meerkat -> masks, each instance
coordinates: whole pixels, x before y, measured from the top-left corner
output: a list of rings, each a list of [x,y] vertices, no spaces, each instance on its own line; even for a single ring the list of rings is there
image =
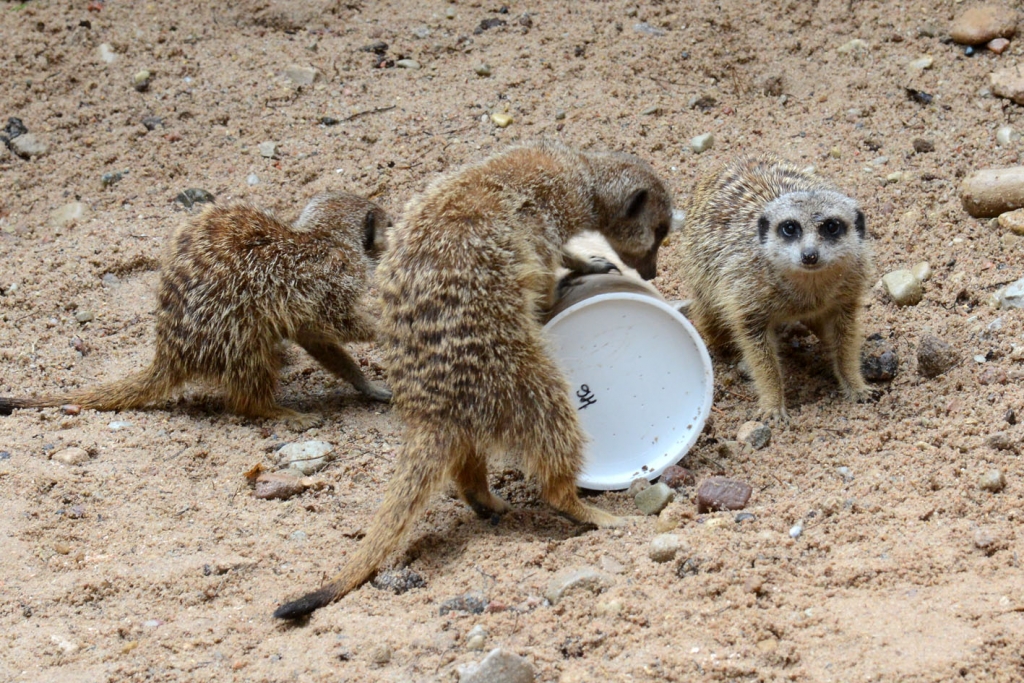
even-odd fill
[[[282,339],[296,342],[330,372],[352,384],[358,391],[375,400],[389,401],[391,393],[385,386],[369,381],[342,345],[347,342],[373,340],[377,324],[363,301],[370,272],[384,247],[389,219],[382,209],[366,199],[336,191],[315,196],[291,227],[270,213],[245,204],[224,207],[212,205],[180,227],[172,237],[162,265],[156,316],[156,350],[149,367],[128,377],[93,388],[33,398],[0,398],[0,413],[8,415],[13,408],[43,407],[71,403],[96,410],[123,410],[141,408],[163,399],[187,381],[203,381],[224,387],[229,410],[250,418],[285,419],[298,429],[316,423],[316,417],[277,405],[275,393],[282,362]]]
[[[366,535],[343,569],[320,589],[275,610],[275,618],[297,619],[349,592],[368,580],[403,540],[434,492],[452,478],[465,502],[481,518],[497,520],[510,506],[488,488],[487,456],[503,452],[518,455],[526,471],[540,480],[543,499],[562,515],[577,523],[605,526],[621,525],[619,517],[581,502],[574,483],[582,465],[584,437],[564,374],[548,352],[538,317],[554,300],[559,264],[602,270],[606,264],[564,254],[563,246],[571,236],[588,229],[604,234],[623,261],[647,278],[655,277],[657,251],[670,226],[672,199],[651,166],[628,154],[579,152],[553,143],[518,146],[442,177],[407,205],[379,271],[383,309],[380,330],[395,407],[405,426],[403,442],[384,499]]]
[[[863,342],[861,322],[862,299],[873,273],[872,253],[865,227],[865,218],[857,202],[814,174],[796,168],[769,154],[740,160],[699,179],[691,196],[684,203],[685,221],[680,233],[683,274],[694,296],[688,312],[710,344],[734,342],[749,367],[759,398],[760,417],[788,421],[777,347],[777,329],[781,324],[799,321],[807,325],[823,343],[845,396],[858,401],[873,395],[862,376],[860,355]]]

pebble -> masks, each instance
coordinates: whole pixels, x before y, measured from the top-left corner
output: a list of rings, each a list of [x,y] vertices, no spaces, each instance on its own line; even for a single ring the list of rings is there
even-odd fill
[[[285,500],[303,492],[307,487],[299,471],[286,470],[281,472],[264,472],[260,474],[255,483],[255,497],[261,499],[278,499]]]
[[[974,538],[974,543],[977,548],[990,554],[999,548],[996,537],[989,531],[985,529],[979,529],[975,531]]]
[[[393,655],[392,649],[387,643],[376,646],[370,651],[370,659],[371,663],[380,666],[387,664],[391,659]]]
[[[659,37],[666,35],[666,31],[660,28],[651,25],[645,22],[635,23],[633,27],[634,31],[638,33]]]
[[[246,178],[246,183],[250,186],[254,186],[260,183],[260,179],[258,175],[254,173],[250,173]]]
[[[484,77],[488,77],[492,75],[492,70],[490,65],[486,63],[481,63],[475,67],[475,73],[479,76]]]
[[[71,655],[79,650],[79,646],[74,642],[56,635],[51,635],[51,641],[66,655]]]
[[[1004,369],[997,366],[988,366],[978,374],[978,383],[981,385],[1003,385],[1007,383],[1008,377]]]
[[[110,44],[104,43],[98,46],[98,53],[101,60],[106,63],[112,63],[117,60],[118,57]]]
[[[989,76],[989,86],[993,94],[1013,101],[1018,104],[1024,104],[1024,74],[1015,68],[993,71]]]
[[[439,607],[439,615],[444,616],[451,612],[462,612],[470,614],[479,614],[483,613],[489,603],[488,599],[479,593],[466,593],[466,594],[449,599],[443,602]]]
[[[681,526],[684,521],[694,518],[692,510],[679,503],[673,503],[661,511],[655,523],[654,528],[657,533],[665,533],[673,530]]]
[[[78,323],[83,324],[93,321],[95,317],[93,313],[89,311],[78,311],[73,315]]]
[[[90,460],[90,455],[85,449],[78,447],[70,447],[57,452],[52,455],[50,459],[69,466],[75,466],[83,464]]]
[[[926,378],[931,379],[942,374],[954,366],[959,361],[959,355],[950,345],[934,336],[927,335],[919,341],[917,352],[918,372]]]
[[[1020,309],[1024,308],[1024,277],[999,290],[995,293],[995,298],[998,303],[999,308],[1006,309]]]
[[[595,615],[601,617],[614,617],[621,613],[623,608],[623,603],[618,600],[610,600],[606,602],[598,602],[595,608]]]
[[[991,433],[986,439],[986,445],[996,450],[1001,450],[1010,451],[1016,453],[1020,448],[1020,437],[1006,431]]]
[[[133,423],[129,421],[113,421],[108,424],[108,428],[112,431],[117,431],[129,428],[133,426]]]
[[[713,148],[714,144],[714,137],[712,133],[705,133],[692,138],[690,142],[690,146],[693,152],[699,154]]]
[[[50,217],[51,223],[58,227],[65,227],[83,219],[86,213],[86,206],[84,203],[75,201],[65,205],[51,212]]]
[[[886,274],[882,279],[883,285],[890,298],[899,306],[910,306],[915,305],[923,299],[923,289],[921,281],[909,270],[901,269]]]
[[[74,404],[67,404],[60,406],[60,412],[65,415],[71,416],[75,416],[80,414],[82,409],[80,405]]]
[[[854,477],[852,476],[850,468],[847,466],[841,466],[836,469],[836,472],[840,475],[844,482],[848,482],[852,481]]]
[[[744,508],[748,502],[752,493],[752,487],[745,483],[723,477],[711,477],[702,482],[697,491],[697,511],[702,514],[708,512],[722,510],[739,510]]]
[[[184,207],[189,209],[199,204],[206,203],[213,203],[215,200],[214,195],[205,190],[198,188],[189,188],[180,193],[176,196],[175,201],[181,203]]]
[[[456,11],[454,7],[450,7],[445,10],[445,15],[447,19],[454,19],[456,16]]]
[[[922,138],[915,138],[912,142],[912,146],[916,153],[929,153],[934,151],[935,147],[932,141]]]
[[[1006,487],[1006,480],[1003,472],[997,469],[993,469],[985,473],[979,480],[979,487],[983,490],[989,491],[995,493],[1001,492]]]
[[[638,494],[647,489],[651,486],[650,482],[645,478],[641,477],[633,480],[626,492],[628,496],[635,498]]]
[[[855,38],[845,43],[836,49],[840,53],[861,52],[867,49],[868,45],[863,39]]]
[[[294,65],[289,65],[284,71],[285,77],[293,83],[297,85],[311,85],[319,79],[321,73],[315,68],[306,66]]]
[[[277,451],[278,466],[283,468],[287,467],[295,469],[307,476],[324,468],[335,456],[333,444],[323,441],[309,441],[298,443],[289,443]]]
[[[802,535],[804,528],[800,522],[791,527],[788,533],[791,538],[796,539]]]
[[[566,117],[566,111],[563,109],[556,110],[554,118],[558,121],[564,120]]]
[[[739,513],[734,517],[734,521],[738,524],[745,522],[751,522],[756,521],[756,517],[753,513],[744,512],[743,513]]]
[[[990,41],[985,45],[987,49],[996,54],[1001,54],[1009,47],[1010,41],[1005,38],[997,38]]]
[[[535,679],[535,672],[531,664],[523,658],[497,647],[489,653],[481,662],[459,667],[459,683],[532,683]]]
[[[660,513],[672,500],[674,496],[674,492],[665,483],[658,483],[644,490],[635,496],[634,501],[638,509],[646,515],[651,515]]]
[[[648,551],[648,555],[651,560],[658,563],[663,563],[673,560],[682,546],[680,538],[674,534],[664,533],[655,536],[650,543]]]
[[[1016,12],[1008,7],[998,4],[983,4],[968,8],[954,20],[949,33],[950,37],[957,43],[967,45],[976,45],[986,43],[996,38],[1010,38],[1015,34],[1017,18]]]
[[[68,543],[61,541],[55,542],[53,547],[55,552],[62,555],[68,555],[71,551],[71,547]]]
[[[755,421],[749,421],[742,424],[739,428],[737,434],[737,441],[748,444],[755,450],[759,450],[765,448],[770,442],[772,434],[770,427],[761,422]]]
[[[890,343],[879,340],[868,340],[863,347],[862,366],[862,373],[866,381],[875,382],[887,382],[892,380],[898,372],[899,361],[898,355]]]
[[[920,262],[911,267],[911,273],[922,282],[930,280],[932,275],[932,268],[928,262]]]
[[[32,133],[26,133],[10,140],[9,145],[12,152],[24,159],[42,156],[48,152],[48,145]]]
[[[491,114],[490,118],[494,125],[500,128],[507,128],[513,121],[512,115],[506,113],[496,112]]]
[[[1024,209],[1017,209],[1017,210],[1006,212],[999,215],[997,222],[1000,227],[1008,230],[1017,235],[1024,235]]]
[[[288,539],[295,542],[303,542],[308,539],[308,535],[305,531],[299,530],[293,532],[288,535]]]
[[[270,158],[272,159],[277,158],[278,152],[278,142],[266,141],[258,144],[258,148],[260,155],[265,158]]]
[[[593,567],[582,567],[578,568],[568,568],[559,572],[550,580],[544,596],[552,605],[556,604],[567,595],[578,590],[585,590],[597,594],[604,592],[614,583],[614,579],[609,575]]]
[[[469,631],[466,636],[466,647],[470,650],[483,650],[485,646],[488,633],[482,626],[478,624]]]
[[[918,72],[929,69],[932,67],[934,61],[932,57],[926,55],[912,61],[907,65],[907,69],[912,72]]]
[[[1004,416],[1004,421],[1012,426],[1017,424],[1017,420],[1015,412],[1012,408],[1008,408]]]
[[[133,77],[133,86],[136,91],[140,92],[144,92],[148,90],[151,83],[152,74],[149,70],[143,69],[136,73]]]
[[[474,29],[474,34],[479,35],[492,28],[507,26],[507,22],[499,18],[493,17],[482,20],[476,29]]]
[[[104,187],[108,187],[114,185],[124,178],[128,171],[116,171],[114,172],[106,172],[101,175],[101,185]]]
[[[420,62],[412,59],[400,59],[395,62],[395,66],[398,68],[408,69],[413,70],[417,70],[421,68]]]
[[[386,590],[398,595],[402,594],[414,588],[421,588],[426,586],[426,582],[421,575],[410,568],[406,567],[402,569],[379,572],[372,582],[372,586],[380,590]]]
[[[152,131],[159,127],[164,127],[164,121],[162,117],[154,116],[147,116],[142,119],[141,122],[148,131]]]
[[[692,486],[695,482],[695,478],[694,473],[690,470],[677,465],[671,465],[663,471],[659,480],[671,488],[676,489],[686,486]]]

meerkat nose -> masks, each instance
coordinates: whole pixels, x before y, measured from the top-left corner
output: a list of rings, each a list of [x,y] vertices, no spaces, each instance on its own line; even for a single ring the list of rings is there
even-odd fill
[[[809,248],[802,251],[801,256],[802,263],[805,265],[814,265],[818,262],[819,256],[818,250],[814,248]]]

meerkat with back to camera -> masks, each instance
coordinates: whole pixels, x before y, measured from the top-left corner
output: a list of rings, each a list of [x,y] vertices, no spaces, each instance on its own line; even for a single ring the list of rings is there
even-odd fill
[[[822,342],[845,395],[852,400],[869,399],[873,393],[863,379],[861,368],[862,328],[861,324],[862,298],[874,273],[863,213],[855,201],[815,175],[800,170],[769,154],[737,161],[700,179],[684,205],[685,219],[680,235],[684,276],[692,290],[693,300],[689,313],[709,343],[735,342],[748,366],[758,392],[761,417],[788,421],[777,346],[777,329],[781,324],[798,321],[807,325]]]
[[[316,417],[277,405],[275,394],[282,361],[281,339],[294,340],[333,374],[351,383],[358,391],[375,400],[390,400],[390,390],[368,380],[341,344],[374,339],[376,324],[362,300],[374,261],[384,248],[389,221],[385,212],[367,199],[340,192],[327,192],[313,198],[292,227],[267,212],[248,205],[210,206],[181,226],[172,237],[162,265],[156,317],[156,350],[149,367],[124,379],[95,387],[35,398],[0,398],[0,414],[16,408],[41,407],[71,403],[96,410],[123,410],[140,408],[166,398],[186,381],[199,380],[223,386],[229,410],[251,418],[281,418],[302,429],[316,422]]]
[[[489,490],[486,457],[499,452],[518,453],[526,470],[540,480],[543,500],[574,522],[606,527],[621,524],[620,518],[581,502],[574,483],[582,465],[584,438],[566,380],[546,348],[538,314],[554,302],[558,264],[585,271],[606,271],[608,262],[569,255],[562,247],[571,236],[589,229],[602,233],[625,262],[649,280],[655,276],[657,251],[671,224],[671,196],[649,165],[630,155],[579,152],[562,146],[542,144],[516,147],[441,178],[409,204],[392,234],[391,247],[379,270],[383,307],[381,334],[396,409],[404,423],[404,438],[386,494],[364,539],[339,573],[320,589],[279,608],[274,616],[289,619],[301,617],[360,586],[397,549],[434,492],[451,477],[464,500],[480,517],[494,519],[509,510],[508,504]]]

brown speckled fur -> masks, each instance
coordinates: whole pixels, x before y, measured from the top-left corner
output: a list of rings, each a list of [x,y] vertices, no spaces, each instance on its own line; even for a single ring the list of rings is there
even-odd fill
[[[838,258],[829,268],[812,271],[786,267],[771,259],[774,242],[759,239],[759,221],[770,202],[804,192],[824,206],[835,205],[838,213],[850,214],[856,204],[825,181],[769,155],[739,160],[701,177],[684,205],[685,223],[680,236],[683,272],[695,298],[689,313],[710,345],[732,342],[738,346],[752,374],[759,396],[759,412],[762,417],[787,420],[775,332],[780,324],[799,320],[809,325],[832,358],[835,372],[845,393],[852,399],[864,399],[872,393],[863,380],[860,365],[862,300],[873,273],[870,243],[852,227],[830,248]]]
[[[542,497],[560,513],[577,522],[603,526],[620,524],[619,518],[579,501],[575,481],[582,464],[584,438],[565,378],[547,350],[537,314],[554,300],[556,267],[565,260],[561,248],[571,235],[590,229],[603,233],[625,262],[653,276],[657,251],[671,221],[671,199],[650,166],[628,155],[583,153],[550,144],[516,147],[440,179],[408,205],[393,233],[392,247],[379,269],[383,306],[381,332],[396,409],[405,423],[404,442],[382,505],[361,544],[340,573],[318,591],[279,608],[274,616],[297,619],[364,583],[400,544],[433,494],[449,478],[455,481],[464,500],[483,518],[493,518],[509,510],[508,504],[490,491],[487,480],[487,457],[503,450],[517,455],[527,471],[542,483]]]
[[[301,429],[317,418],[279,406],[274,398],[281,365],[281,340],[288,339],[300,344],[326,368],[375,400],[389,400],[389,390],[368,381],[341,344],[375,337],[375,325],[362,302],[373,257],[383,248],[388,218],[380,208],[365,199],[344,193],[325,193],[314,198],[294,226],[287,226],[268,212],[246,205],[210,206],[181,226],[173,235],[164,259],[158,294],[155,355],[149,367],[126,378],[93,388],[34,398],[1,398],[0,411],[71,403],[98,410],[138,409],[163,399],[187,381],[207,381],[224,387],[229,410],[252,418],[285,418]]]

